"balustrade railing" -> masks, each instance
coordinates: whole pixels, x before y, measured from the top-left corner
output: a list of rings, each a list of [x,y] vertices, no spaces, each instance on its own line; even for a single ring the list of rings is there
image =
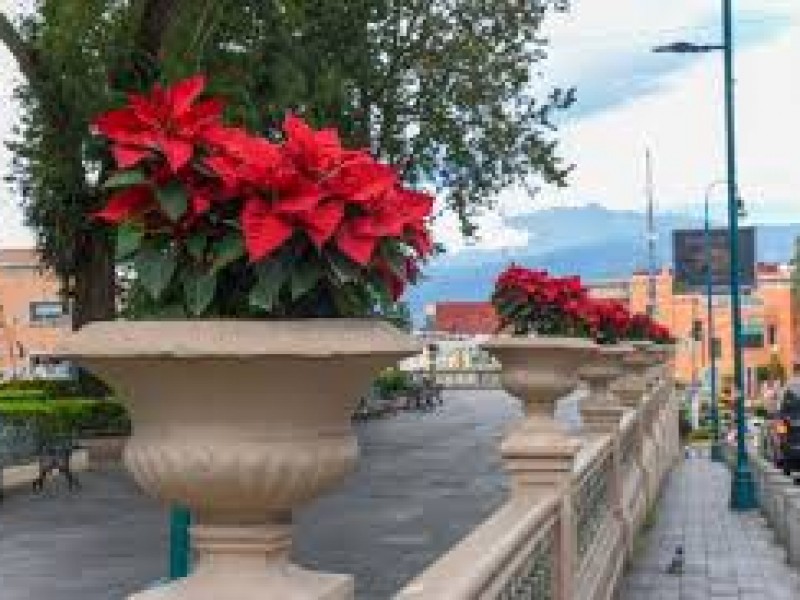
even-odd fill
[[[650,484],[658,487],[678,455],[677,396],[673,393],[671,378],[654,369],[648,386],[642,386],[639,403],[626,402],[627,410],[619,409],[619,421],[605,433],[587,427],[580,439],[582,446],[574,458],[571,469],[564,471],[561,456],[554,450],[541,445],[525,456],[503,454],[515,482],[508,502],[447,553],[404,587],[395,598],[399,600],[604,600],[613,596],[622,576],[624,563],[631,552],[633,539],[644,522],[644,516],[656,497],[649,489]]]
[[[572,498],[572,507],[575,518],[576,540],[576,552],[578,560],[578,571],[582,569],[588,551],[595,540],[599,531],[610,511],[610,492],[609,487],[612,464],[612,456],[605,450],[601,455],[581,477]]]

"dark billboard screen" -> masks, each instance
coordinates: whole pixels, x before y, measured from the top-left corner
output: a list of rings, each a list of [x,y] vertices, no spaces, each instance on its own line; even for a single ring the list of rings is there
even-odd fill
[[[701,230],[677,230],[673,231],[674,287],[676,292],[681,293],[704,291],[706,284],[706,244],[705,231]],[[723,292],[730,288],[730,261],[729,234],[727,228],[714,228],[709,233],[711,253],[711,282],[715,291]],[[739,265],[740,287],[749,288],[755,286],[755,230],[752,226],[739,229]]]

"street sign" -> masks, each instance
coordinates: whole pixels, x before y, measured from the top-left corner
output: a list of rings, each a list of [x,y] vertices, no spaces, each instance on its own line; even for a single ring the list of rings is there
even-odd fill
[[[707,283],[706,278],[706,235],[704,229],[673,231],[674,278],[673,283],[675,293],[705,293]],[[713,293],[728,293],[730,286],[730,257],[729,234],[727,228],[715,228],[709,231],[711,262],[711,280]],[[746,227],[739,230],[739,267],[740,287],[745,289],[755,287],[755,246],[756,236],[754,227]]]

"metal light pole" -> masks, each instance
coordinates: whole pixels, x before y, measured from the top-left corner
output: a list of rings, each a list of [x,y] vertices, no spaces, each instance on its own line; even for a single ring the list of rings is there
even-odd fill
[[[726,163],[728,201],[728,218],[730,253],[730,273],[732,326],[734,358],[734,393],[736,412],[737,438],[737,457],[731,485],[731,508],[735,510],[748,510],[756,507],[755,486],[747,454],[745,439],[744,387],[741,334],[741,302],[739,284],[739,234],[738,223],[735,118],[734,67],[733,55],[734,45],[732,10],[732,0],[722,0],[722,15],[723,43],[719,45],[700,45],[682,42],[656,47],[653,52],[702,53],[723,49],[724,57]]]
[[[726,182],[722,180],[711,183],[706,189],[704,201],[704,236],[706,263],[707,326],[707,338],[710,369],[710,387],[712,431],[711,460],[718,462],[725,462],[720,441],[720,429],[718,399],[716,386],[717,380],[715,346],[715,333],[713,307],[712,256],[711,249],[710,220],[710,195],[715,187]]]
[[[737,424],[737,459],[731,487],[731,508],[735,510],[748,510],[756,508],[757,504],[754,481],[747,454],[745,435],[745,417],[741,325],[741,302],[739,284],[739,237],[737,194],[738,187],[737,180],[735,117],[734,63],[733,59],[734,43],[732,11],[732,0],[723,0],[723,35],[725,78],[725,99],[727,158],[727,180],[730,253],[731,303],[733,333],[735,397]]]

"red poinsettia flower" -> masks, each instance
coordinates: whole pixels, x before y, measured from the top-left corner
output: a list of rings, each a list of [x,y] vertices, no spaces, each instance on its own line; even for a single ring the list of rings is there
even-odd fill
[[[176,172],[187,164],[192,156],[197,143],[203,141],[203,133],[220,121],[223,105],[217,98],[196,102],[205,87],[205,76],[197,75],[165,88],[156,85],[148,95],[130,95],[128,105],[121,109],[110,111],[99,116],[93,123],[97,131],[113,142],[112,151],[118,166],[122,168],[132,167],[157,152],[164,156],[172,171]]]
[[[146,185],[137,185],[129,187],[117,192],[109,198],[105,207],[94,214],[95,218],[114,224],[132,220],[155,208],[157,204],[155,197],[151,188]]]
[[[418,276],[418,263],[434,250],[426,222],[434,206],[430,195],[404,188],[394,167],[379,162],[366,150],[344,149],[336,131],[329,129],[316,130],[298,116],[289,114],[283,122],[283,140],[277,143],[241,128],[225,126],[221,120],[222,103],[215,100],[199,100],[206,80],[199,75],[166,88],[156,87],[147,95],[130,95],[128,106],[99,116],[94,128],[111,142],[111,151],[120,170],[140,166],[134,184],[114,194],[97,217],[113,223],[134,219],[143,225],[146,236],[192,241],[191,252],[184,258],[192,262],[192,272],[208,267],[203,244],[208,240],[243,239],[250,263],[268,259],[292,240],[300,244],[299,254],[329,266],[335,263],[325,260],[326,252],[356,263],[363,285],[396,297]],[[113,183],[120,185],[124,177]]]

